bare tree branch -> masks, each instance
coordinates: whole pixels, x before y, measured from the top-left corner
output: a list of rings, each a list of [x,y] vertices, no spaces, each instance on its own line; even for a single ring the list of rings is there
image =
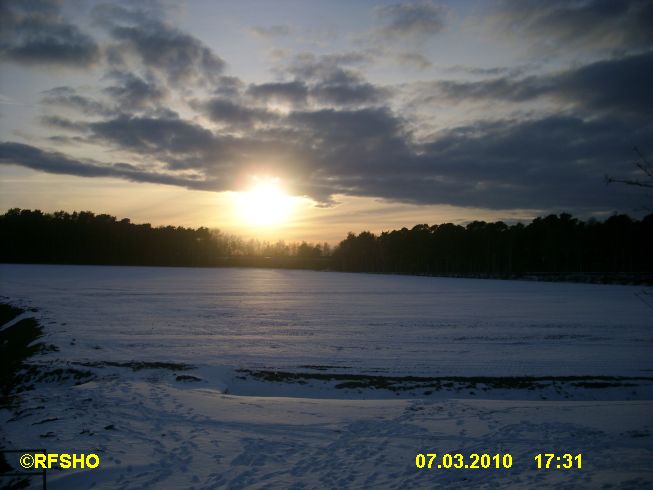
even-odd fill
[[[605,178],[606,184],[617,183],[646,188],[653,189],[653,166],[646,158],[639,149],[636,145],[633,149],[640,159],[633,164],[648,177],[652,180],[644,179],[645,180],[637,179],[621,179],[606,175]]]

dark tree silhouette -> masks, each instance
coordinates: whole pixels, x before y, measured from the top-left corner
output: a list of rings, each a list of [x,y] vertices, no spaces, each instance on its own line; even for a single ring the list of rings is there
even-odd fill
[[[40,211],[12,209],[0,217],[0,262],[83,264],[184,266],[245,266],[324,269],[359,272],[516,278],[531,276],[553,279],[632,282],[653,280],[653,213],[638,221],[624,215],[615,215],[602,222],[593,219],[583,222],[566,213],[536,218],[530,224],[474,221],[464,226],[449,223],[434,225],[420,224],[413,227],[383,232],[378,236],[368,231],[348,235],[332,253],[328,244],[247,241],[204,228],[154,227],[148,224],[133,224],[127,219],[118,220],[112,216],[87,212],[45,214]]]
[[[196,229],[170,226],[153,228],[150,224],[132,224],[129,219],[118,220],[114,217],[106,214],[96,215],[90,212],[67,213],[62,211],[49,214],[38,211],[12,209],[0,217],[0,260],[4,262],[35,263],[188,266],[215,266],[228,265],[321,268],[322,246],[303,242],[299,244],[279,242],[273,245],[252,240],[248,241],[202,227]]]
[[[503,222],[489,223],[474,220],[465,227],[449,223],[430,226],[423,224],[407,229],[384,232],[377,236],[369,232],[349,233],[332,254],[334,267],[346,271],[441,275],[457,275],[479,277],[513,277],[538,276],[542,278],[608,281],[651,281],[653,277],[653,214],[638,222],[625,215],[615,215],[602,222],[591,220],[584,222],[564,213],[534,219],[528,226],[520,223],[509,226]]]

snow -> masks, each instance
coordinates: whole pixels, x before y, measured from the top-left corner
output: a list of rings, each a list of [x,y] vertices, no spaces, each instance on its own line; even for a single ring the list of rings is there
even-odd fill
[[[439,278],[257,269],[203,269],[24,265],[1,265],[0,295],[13,305],[39,309],[26,314],[37,318],[45,330],[44,341],[60,348],[31,360],[42,366],[87,370],[95,376],[88,382],[41,383],[24,397],[20,416],[8,410],[0,411],[3,432],[14,447],[46,446],[49,452],[98,452],[102,461],[100,470],[49,472],[49,489],[96,488],[400,488],[427,487],[475,488],[553,486],[593,489],[610,483],[625,489],[652,485],[653,427],[653,389],[650,381],[618,382],[604,389],[549,385],[532,389],[483,387],[455,390],[337,389],[338,380],[321,379],[319,375],[452,377],[593,376],[653,377],[653,310],[638,297],[642,287]],[[509,470],[419,470],[414,466],[416,453],[512,453],[515,465]],[[533,458],[538,452],[583,453],[583,470],[535,470]],[[242,370],[306,374],[299,380],[264,381]],[[133,362],[176,363],[166,368],[131,369]],[[177,380],[179,376],[193,376],[199,380]]]

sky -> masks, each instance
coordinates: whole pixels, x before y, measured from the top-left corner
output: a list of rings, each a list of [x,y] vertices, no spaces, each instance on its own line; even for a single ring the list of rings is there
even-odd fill
[[[543,214],[567,212],[586,219],[624,212],[638,217],[650,211],[650,197],[631,186],[605,183],[605,177],[637,179],[635,146],[646,156],[653,155],[653,0],[449,1],[237,1],[137,2],[2,0],[0,4],[0,212],[15,207],[48,211],[91,211],[158,225],[206,226],[245,237],[338,242],[350,231],[383,231],[423,223],[529,220]],[[264,219],[283,206],[280,216]]]

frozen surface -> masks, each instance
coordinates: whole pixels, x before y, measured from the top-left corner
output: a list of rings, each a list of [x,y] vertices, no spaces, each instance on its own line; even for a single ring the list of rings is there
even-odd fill
[[[244,269],[196,269],[1,265],[0,294],[7,303],[39,310],[24,314],[37,317],[46,330],[44,340],[60,349],[32,359],[45,370],[62,367],[89,370],[94,379],[78,384],[65,380],[38,384],[23,396],[19,411],[0,410],[3,438],[15,447],[44,446],[51,452],[98,452],[102,461],[100,470],[51,472],[48,489],[78,489],[345,488],[610,488],[645,488],[653,486],[653,398],[650,388],[624,384],[604,390],[579,388],[565,393],[511,389],[437,394],[360,389],[344,390],[317,381],[306,384],[252,380],[238,369],[390,376],[653,376],[653,312],[639,297],[642,288],[632,287]],[[514,465],[510,470],[416,470],[415,454],[426,453],[512,453]],[[582,470],[535,470],[532,457],[539,452],[583,453]],[[166,368],[131,370],[129,362],[189,363],[194,369]],[[178,381],[180,374],[198,378],[193,381]]]
[[[638,287],[439,278],[253,269],[215,269],[2,265],[0,271],[2,282],[0,293],[21,304],[34,305],[58,325],[48,331],[67,359],[138,360],[187,362],[201,365],[295,369],[303,365],[341,366],[353,372],[440,376],[641,375],[653,372],[653,310],[638,298]]]

